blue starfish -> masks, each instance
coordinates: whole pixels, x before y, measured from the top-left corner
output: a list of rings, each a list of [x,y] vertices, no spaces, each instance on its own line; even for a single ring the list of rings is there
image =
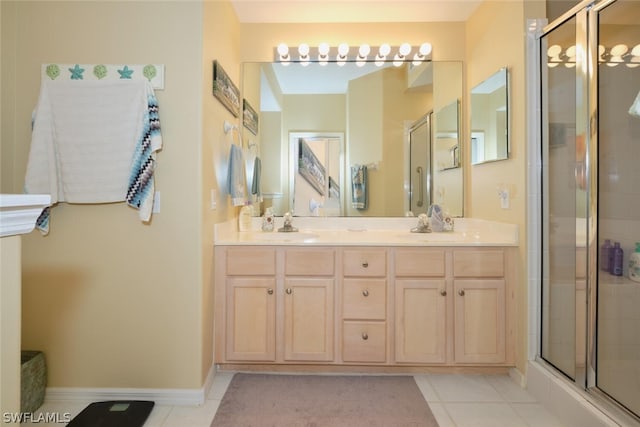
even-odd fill
[[[131,69],[130,70],[126,64],[123,69],[121,69],[117,70],[120,75],[120,79],[131,79],[132,77],[132,73],[135,71]]]
[[[77,64],[72,68],[67,69],[71,72],[71,77],[69,77],[73,80],[82,80],[83,78],[83,72],[86,70],[82,68]]]

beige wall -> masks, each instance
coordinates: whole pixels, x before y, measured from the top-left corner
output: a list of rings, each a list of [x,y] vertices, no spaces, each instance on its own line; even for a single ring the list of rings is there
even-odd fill
[[[222,188],[226,175],[227,147],[221,121],[230,116],[211,94],[212,58],[219,59],[235,82],[239,79],[238,24],[229,2],[170,1],[166,2],[2,2],[2,167],[3,173],[2,192],[21,192],[29,149],[31,112],[38,97],[41,63],[160,63],[166,66],[165,90],[157,92],[164,147],[157,157],[156,187],[161,193],[161,210],[148,226],[139,223],[136,212],[121,203],[105,205],[58,205],[52,212],[51,231],[47,238],[33,232],[23,240],[23,347],[44,350],[49,366],[49,387],[105,387],[200,388],[212,364],[213,224],[233,215]],[[218,190],[218,210],[209,211],[210,188]],[[6,182],[3,172],[14,167]]]
[[[543,16],[544,2],[521,2],[485,1],[466,23],[466,44],[467,88],[471,88],[485,79],[502,67],[507,66],[509,70],[510,86],[510,140],[511,148],[508,160],[478,165],[470,166],[470,150],[466,149],[464,154],[467,171],[465,184],[466,216],[519,224],[520,238],[518,284],[516,291],[518,320],[518,331],[516,355],[518,370],[526,372],[527,346],[527,281],[526,257],[527,237],[526,232],[527,210],[526,177],[527,172],[526,139],[525,32],[526,19]],[[510,209],[501,209],[497,191],[498,183],[507,186],[510,191]],[[469,106],[465,103],[467,122],[465,128],[469,129]],[[466,134],[465,147],[469,147],[469,138]]]

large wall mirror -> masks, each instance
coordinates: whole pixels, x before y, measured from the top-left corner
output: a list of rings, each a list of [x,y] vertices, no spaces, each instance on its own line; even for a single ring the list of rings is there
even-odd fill
[[[334,63],[318,64],[243,63],[242,72],[242,95],[259,114],[259,129],[256,135],[244,129],[245,140],[262,162],[261,184],[265,207],[272,206],[277,216],[289,211],[298,216],[349,216],[398,217],[425,212],[432,203],[439,203],[454,216],[463,216],[463,180],[460,159],[459,103],[462,95],[462,63],[458,61],[426,62],[416,66],[406,62],[402,66],[347,63],[341,67]],[[429,127],[420,134],[412,135],[413,126],[426,116],[430,116]],[[419,154],[411,154],[411,144],[421,138],[425,148]],[[420,208],[411,206],[411,198],[416,198],[418,189],[425,191]],[[411,168],[418,162],[424,162],[420,178],[412,177]]]
[[[472,89],[470,98],[471,108],[471,164],[477,164],[507,159],[509,155],[509,79],[507,67],[501,69]]]

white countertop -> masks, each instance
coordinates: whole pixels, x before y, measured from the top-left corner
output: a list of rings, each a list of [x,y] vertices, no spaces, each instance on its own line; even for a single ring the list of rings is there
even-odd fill
[[[288,245],[313,246],[517,246],[519,242],[517,225],[469,218],[455,218],[455,231],[449,232],[411,233],[409,230],[417,225],[417,218],[345,218],[295,217],[292,225],[300,230],[296,232],[261,232],[261,218],[253,218],[251,231],[237,231],[235,220],[216,225],[214,244],[218,246],[237,245]],[[282,226],[283,218],[276,218],[275,231]]]

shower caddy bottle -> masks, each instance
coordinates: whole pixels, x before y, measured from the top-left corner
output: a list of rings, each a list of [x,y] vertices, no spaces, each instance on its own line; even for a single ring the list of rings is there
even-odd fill
[[[605,241],[601,247],[600,254],[600,269],[603,271],[610,271],[609,257],[609,253],[612,247],[611,244],[610,239],[605,239]]]
[[[612,252],[613,252],[613,264],[611,269],[611,273],[616,276],[622,276],[623,272],[623,251],[621,247],[619,242],[615,242]]]

